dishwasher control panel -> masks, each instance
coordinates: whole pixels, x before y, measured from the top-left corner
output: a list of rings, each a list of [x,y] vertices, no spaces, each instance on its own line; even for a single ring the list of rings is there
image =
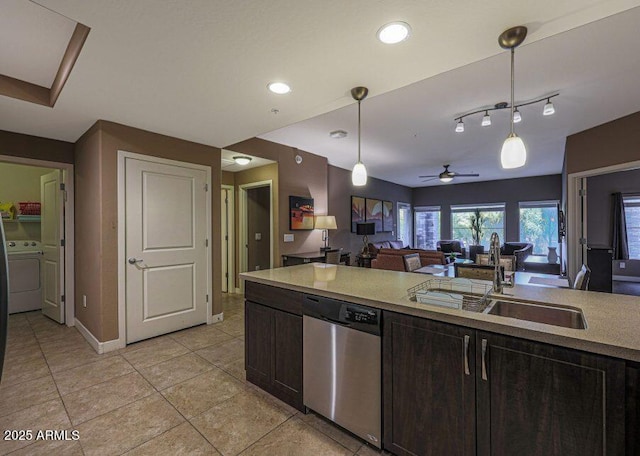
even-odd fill
[[[353,322],[367,324],[377,325],[379,322],[379,318],[378,311],[371,309],[353,306],[354,305],[344,304],[344,321],[349,322]]]
[[[303,314],[312,317],[372,334],[377,335],[381,335],[382,321],[382,311],[379,309],[325,297],[312,295],[305,295],[303,302]]]

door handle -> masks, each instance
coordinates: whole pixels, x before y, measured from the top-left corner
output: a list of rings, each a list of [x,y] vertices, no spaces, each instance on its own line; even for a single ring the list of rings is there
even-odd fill
[[[470,375],[469,362],[469,350],[470,336],[465,334],[464,339],[464,371],[465,375],[469,376]]]
[[[481,371],[482,379],[482,380],[486,381],[488,380],[486,364],[487,339],[482,339],[481,346],[481,351],[482,361],[481,365],[482,373]]]
[[[142,266],[141,263],[143,263],[143,259],[137,259],[133,257],[129,257],[131,258],[128,258],[128,263],[132,265],[133,265],[137,266],[135,267],[141,270],[147,269],[147,267],[146,266]]]

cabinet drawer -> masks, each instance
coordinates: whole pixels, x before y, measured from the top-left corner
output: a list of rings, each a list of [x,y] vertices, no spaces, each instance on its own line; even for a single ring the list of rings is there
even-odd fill
[[[302,315],[302,308],[303,294],[299,292],[289,290],[282,288],[270,286],[254,282],[245,281],[245,299],[280,310],[297,315]]]

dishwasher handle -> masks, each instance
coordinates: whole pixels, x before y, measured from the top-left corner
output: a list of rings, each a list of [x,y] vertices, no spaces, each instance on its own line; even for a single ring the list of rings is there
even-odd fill
[[[349,327],[352,325],[349,323],[340,321],[324,316],[319,317],[323,320],[332,324],[340,325],[341,326]]]

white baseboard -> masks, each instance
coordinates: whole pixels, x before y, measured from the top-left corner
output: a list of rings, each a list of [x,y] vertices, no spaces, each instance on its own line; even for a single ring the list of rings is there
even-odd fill
[[[218,313],[220,314],[212,315],[208,316],[207,323],[208,324],[216,323],[219,322],[223,321],[223,313]]]
[[[125,348],[126,344],[119,339],[112,340],[104,342],[98,341],[92,333],[77,319],[75,319],[75,326],[80,333],[88,342],[95,351],[99,354],[110,352],[121,348]]]

